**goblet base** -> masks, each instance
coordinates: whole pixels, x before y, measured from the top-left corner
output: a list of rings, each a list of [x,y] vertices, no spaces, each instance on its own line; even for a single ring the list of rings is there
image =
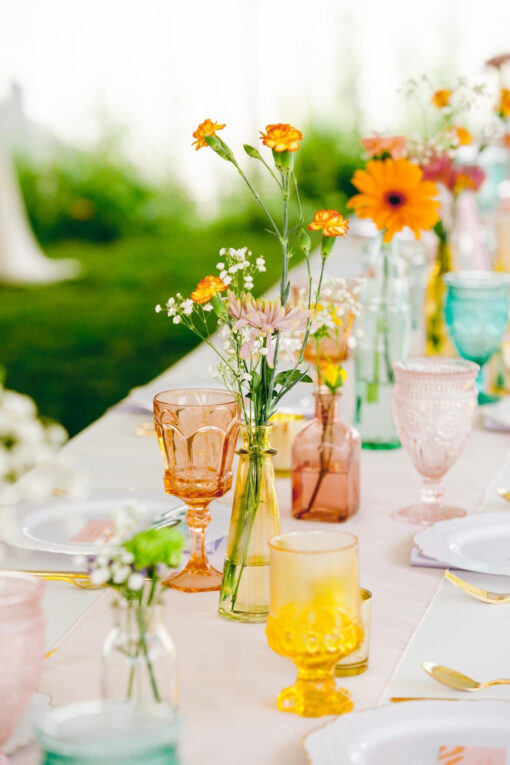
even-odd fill
[[[394,512],[393,517],[398,520],[411,523],[427,526],[443,520],[449,520],[465,516],[467,514],[466,510],[457,507],[440,504],[427,504],[423,503],[406,507]]]
[[[210,565],[206,568],[204,567],[196,568],[188,565],[182,571],[174,575],[167,577],[162,583],[164,586],[186,592],[196,592],[217,591],[221,589],[222,575],[223,574]]]
[[[501,396],[493,394],[487,393],[484,391],[479,391],[478,396],[478,405],[492,404],[501,400]]]
[[[353,703],[348,690],[337,688],[334,682],[313,684],[309,682],[302,682],[298,680],[296,684],[281,691],[277,698],[276,705],[280,711],[293,713],[307,717],[318,717],[328,715],[338,715],[349,712],[353,709]]]
[[[401,442],[398,440],[395,440],[386,442],[368,441],[362,441],[362,449],[373,450],[390,450],[397,449],[401,447]]]

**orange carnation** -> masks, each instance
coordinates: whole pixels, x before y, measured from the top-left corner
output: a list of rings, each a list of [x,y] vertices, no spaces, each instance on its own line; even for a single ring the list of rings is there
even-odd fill
[[[372,219],[379,230],[384,230],[384,242],[390,242],[394,235],[405,227],[411,228],[416,237],[420,239],[420,231],[432,228],[439,219],[438,209],[440,204],[436,197],[439,192],[434,182],[423,180],[423,173],[420,167],[402,158],[395,160],[388,158],[384,160],[372,160],[367,163],[365,170],[356,170],[352,183],[361,192],[351,198],[347,204],[359,217]]]
[[[506,133],[503,137],[503,145],[504,145],[506,149],[510,150],[510,133]]]
[[[439,109],[443,108],[449,105],[452,93],[452,91],[447,89],[441,89],[434,92],[432,96],[431,101],[434,106]]]
[[[386,137],[377,136],[362,138],[361,142],[370,158],[387,152],[394,159],[406,156],[407,150],[407,140],[405,136],[399,135]]]
[[[205,140],[205,136],[213,136],[219,130],[223,129],[226,125],[211,121],[210,119],[207,119],[201,123],[193,133],[193,137],[197,140],[193,141],[191,146],[195,145],[196,150],[207,146],[207,142]]]
[[[322,230],[322,235],[327,237],[346,236],[349,225],[349,221],[336,210],[321,210],[315,213],[313,221],[308,225],[308,229],[314,231]]]
[[[260,132],[260,136],[263,143],[274,151],[280,153],[287,151],[292,152],[299,150],[300,146],[299,142],[303,139],[302,132],[287,123],[278,123],[266,126],[266,133]]]
[[[460,145],[470,145],[473,139],[471,133],[465,128],[461,126],[454,126],[453,129],[456,135]]]
[[[500,94],[500,99],[499,103],[497,107],[497,111],[502,118],[506,118],[510,117],[510,89],[502,88]]]
[[[204,304],[210,301],[213,296],[217,293],[225,290],[228,288],[219,277],[209,275],[200,281],[195,289],[190,296],[193,301],[200,304]]]

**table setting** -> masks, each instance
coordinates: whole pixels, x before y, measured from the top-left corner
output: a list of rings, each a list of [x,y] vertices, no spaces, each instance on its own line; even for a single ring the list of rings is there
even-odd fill
[[[485,176],[475,162],[463,164],[460,148],[476,141],[460,123],[455,98],[465,103],[464,83],[457,90],[434,90],[428,101],[440,116],[435,136],[370,136],[362,140],[365,164],[354,172],[350,212],[373,227],[362,243],[349,235],[350,221],[336,209],[319,209],[309,216],[300,206],[298,153],[305,134],[288,123],[267,124],[256,147],[245,143],[243,162],[224,137],[227,125],[206,119],[193,132],[193,146],[227,164],[259,207],[269,233],[281,244],[280,280],[269,296],[256,294],[256,276],[266,270],[266,259],[246,248],[223,247],[189,296],[176,292],[155,308],[154,320],[185,327],[202,341],[193,352],[108,411],[57,452],[83,477],[64,488],[47,484],[46,496],[6,494],[0,563],[0,645],[1,689],[0,761],[16,765],[252,763],[310,763],[317,765],[510,764],[510,684],[505,635],[510,627],[510,449],[506,428],[484,424],[504,420],[505,399],[489,371],[489,360],[500,351],[508,327],[510,277],[473,250],[471,261],[456,240],[461,194],[477,192]],[[246,158],[265,174],[280,202],[276,217],[244,164]],[[423,273],[422,235],[437,243],[427,284],[420,285],[416,271],[410,300],[410,269]],[[31,482],[41,467],[35,459],[18,483]]]

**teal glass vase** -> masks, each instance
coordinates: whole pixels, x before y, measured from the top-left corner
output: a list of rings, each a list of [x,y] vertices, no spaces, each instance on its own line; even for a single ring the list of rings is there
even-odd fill
[[[485,389],[484,365],[499,348],[507,330],[509,318],[509,302],[510,274],[487,271],[460,271],[447,274],[443,277],[447,287],[444,311],[447,328],[454,345],[461,357],[479,364],[480,368],[476,382],[478,393],[478,404],[494,403],[500,397],[488,393]]]
[[[355,369],[356,391],[355,425],[361,436],[363,448],[382,450],[398,448],[400,443],[393,420],[392,409],[392,393],[394,382],[393,363],[407,358],[409,353],[411,330],[411,313],[405,263],[392,243],[386,244],[379,238],[374,243],[369,262],[368,273],[361,295],[361,314],[356,323]]]

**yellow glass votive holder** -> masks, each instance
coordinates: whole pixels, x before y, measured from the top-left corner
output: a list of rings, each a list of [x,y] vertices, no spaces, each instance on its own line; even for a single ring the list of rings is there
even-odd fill
[[[364,635],[363,642],[357,650],[343,658],[335,667],[335,676],[340,677],[358,675],[364,673],[368,667],[371,619],[372,599],[372,593],[368,590],[360,588],[361,604],[361,619]]]
[[[272,424],[271,441],[271,446],[277,451],[273,458],[273,464],[276,474],[280,476],[290,476],[291,467],[292,445],[298,432],[303,428],[306,423],[306,419],[305,414],[287,409],[281,409],[270,418],[270,423]]]

